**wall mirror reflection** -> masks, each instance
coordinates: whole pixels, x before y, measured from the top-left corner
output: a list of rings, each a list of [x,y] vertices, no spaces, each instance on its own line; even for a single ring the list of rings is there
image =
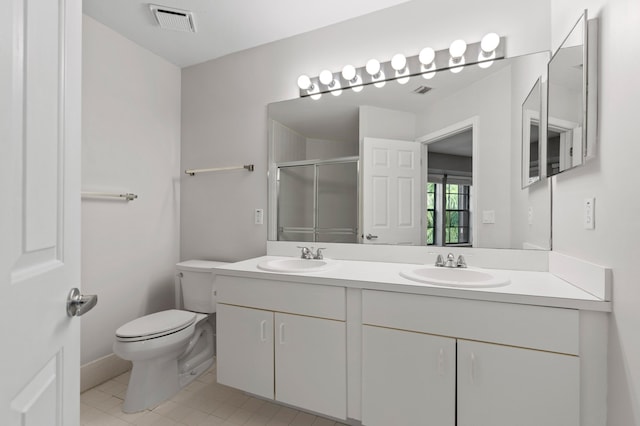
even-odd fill
[[[345,89],[339,97],[326,93],[320,99],[300,98],[269,104],[269,240],[408,245],[458,245],[489,248],[550,249],[550,189],[546,183],[532,194],[521,189],[522,127],[522,102],[539,76],[544,74],[549,57],[548,51],[534,54],[496,61],[488,69],[468,65],[457,75],[447,70],[436,73],[430,80],[417,75],[404,84],[389,80],[383,88],[367,87],[358,93]]]
[[[540,181],[542,169],[541,164],[542,155],[541,130],[541,115],[542,101],[541,78],[538,78],[522,105],[522,149],[523,155],[522,168],[523,172],[522,187],[524,188],[536,182]]]
[[[550,61],[548,67],[548,103],[546,173],[548,177],[581,165],[589,158],[595,155],[597,86],[596,81],[596,66],[589,64],[595,64],[597,44],[592,40],[591,44],[588,39],[596,39],[597,24],[596,20],[588,21],[586,10],[571,30]]]

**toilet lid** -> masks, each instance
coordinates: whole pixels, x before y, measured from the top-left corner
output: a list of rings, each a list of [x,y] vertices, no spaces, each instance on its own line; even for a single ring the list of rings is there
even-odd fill
[[[163,336],[183,329],[195,322],[196,314],[192,312],[172,309],[144,316],[131,321],[125,324],[116,330],[116,336],[122,338],[134,338],[145,337],[150,338]]]

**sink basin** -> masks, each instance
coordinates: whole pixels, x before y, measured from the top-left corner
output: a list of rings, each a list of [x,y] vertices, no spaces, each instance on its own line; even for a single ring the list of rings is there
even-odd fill
[[[415,281],[434,285],[463,288],[483,288],[498,287],[508,285],[510,281],[508,276],[493,271],[489,272],[473,268],[454,268],[423,266],[412,270],[401,271],[400,275],[405,278]]]
[[[296,273],[319,272],[324,271],[335,265],[335,262],[328,259],[317,260],[315,259],[287,258],[283,259],[273,259],[264,261],[257,265],[259,269],[274,272]]]

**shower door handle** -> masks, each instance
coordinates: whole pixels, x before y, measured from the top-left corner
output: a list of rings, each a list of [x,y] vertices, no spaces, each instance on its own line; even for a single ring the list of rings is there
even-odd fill
[[[91,310],[97,303],[98,299],[98,295],[81,295],[79,288],[73,288],[70,292],[68,296],[66,307],[67,313],[69,317],[81,316],[85,313]]]

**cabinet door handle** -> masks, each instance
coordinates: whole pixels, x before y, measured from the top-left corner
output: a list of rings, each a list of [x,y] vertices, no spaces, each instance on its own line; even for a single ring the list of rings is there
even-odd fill
[[[475,355],[472,351],[470,354],[470,380],[471,384],[474,384],[475,379],[476,367],[476,360]]]
[[[445,368],[444,363],[445,363],[444,358],[444,350],[442,347],[439,352],[438,361],[438,372],[440,375],[444,375],[445,371],[444,372]]]
[[[262,320],[260,324],[260,338],[262,342],[266,342],[267,338],[266,337],[266,320]]]
[[[279,326],[279,342],[282,346],[285,342],[285,334],[284,336],[285,330],[285,323],[281,323]]]

